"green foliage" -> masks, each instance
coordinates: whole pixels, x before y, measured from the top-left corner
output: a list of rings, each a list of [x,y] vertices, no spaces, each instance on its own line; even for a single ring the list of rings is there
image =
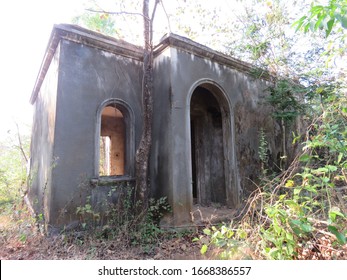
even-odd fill
[[[118,186],[112,186],[104,199],[96,204],[96,203],[92,201],[92,196],[87,196],[85,202],[80,206],[76,207],[76,214],[79,216],[81,225],[84,229],[95,228],[101,225],[106,225],[107,230],[107,234],[110,233],[109,229],[112,228],[116,229],[111,233],[117,234],[117,230],[121,230],[130,226],[130,225],[134,219],[133,202],[132,204],[133,196],[133,187],[129,184],[126,184]],[[118,196],[118,201],[116,205],[112,202],[112,196],[114,195]]]
[[[330,35],[334,27],[339,23],[345,30],[347,27],[347,0],[330,0],[327,6],[319,5],[312,5],[309,11],[308,15],[303,16],[292,25],[298,30],[303,30],[306,34],[306,32],[310,31],[314,32],[321,29],[325,31],[326,38]]]
[[[329,85],[329,90],[318,90],[317,95],[320,106],[315,107],[312,124],[308,127],[306,139],[302,144],[303,152],[292,164],[288,169],[278,176],[277,180],[271,180],[267,183],[263,180],[263,185],[250,197],[248,211],[239,224],[235,225],[231,233],[224,226],[203,231],[207,238],[202,248],[202,253],[206,253],[211,244],[223,249],[223,255],[233,259],[232,249],[236,247],[234,233],[247,224],[254,230],[244,242],[253,242],[253,246],[257,248],[259,254],[265,259],[288,260],[301,258],[304,251],[309,251],[309,244],[319,248],[318,239],[323,236],[334,236],[331,245],[335,251],[342,248],[347,242],[347,221],[346,204],[347,196],[345,190],[347,180],[347,98],[339,86],[335,87]],[[315,249],[321,254],[320,249]],[[325,89],[321,85],[319,89]]]
[[[98,234],[100,238],[112,239],[121,237],[131,245],[140,245],[146,253],[150,253],[161,237],[165,233],[159,226],[160,221],[164,214],[172,211],[166,197],[162,197],[158,199],[150,198],[149,205],[146,211],[139,215],[135,215],[134,207],[138,207],[141,202],[133,203],[133,189],[128,183],[126,186],[112,187],[108,194],[109,199],[114,194],[120,195],[116,206],[107,199],[101,203],[103,209],[107,209],[104,213],[92,203],[92,198],[88,196],[84,205],[77,207],[76,212],[80,218],[80,224],[84,230],[92,230]]]
[[[167,198],[165,197],[160,197],[160,198],[156,200],[157,199],[151,198],[149,201],[149,207],[147,211],[147,219],[148,221],[153,223],[158,226],[161,219],[165,213],[169,213],[171,210],[171,208],[167,201]]]
[[[265,206],[265,212],[270,222],[260,227],[260,234],[262,241],[263,254],[269,259],[281,260],[292,259],[297,256],[297,249],[300,244],[299,240],[303,240],[307,239],[312,231],[312,227],[305,215],[305,203],[300,203],[296,197],[285,194],[279,196],[277,200],[274,204],[268,203]]]
[[[23,156],[21,149],[22,148],[24,153],[27,155],[29,154],[29,137],[25,135],[21,135],[21,147],[18,143],[18,133],[14,134],[10,133],[7,138],[0,143],[0,155],[1,153],[0,162],[0,206],[1,208],[7,205],[12,205],[18,203],[21,199],[26,190],[26,176],[27,178],[26,169],[26,160]]]
[[[245,257],[242,251],[244,248],[244,244],[242,243],[247,237],[247,233],[244,229],[240,228],[236,229],[232,227],[232,223],[228,224],[230,225],[223,224],[218,227],[214,226],[210,228],[205,228],[203,231],[204,235],[203,235],[198,238],[193,239],[193,241],[199,241],[203,244],[200,251],[204,256],[209,250],[213,251],[214,247],[218,249],[217,255],[218,259],[231,259],[238,255],[238,256],[242,255],[243,259]]]
[[[81,218],[82,227],[85,228],[87,225],[88,224],[92,223],[95,224],[99,222],[100,220],[100,213],[99,213],[95,211],[94,210],[90,202],[91,197],[89,195],[87,198],[87,201],[85,205],[77,207],[76,212]]]
[[[250,51],[252,55],[252,59],[256,61],[257,60],[261,58],[261,57],[265,55],[269,48],[270,44],[269,42],[265,41],[263,42],[258,42],[254,44],[250,44],[246,45],[246,49]]]
[[[158,199],[151,198],[149,201],[149,206],[145,214],[144,219],[135,225],[135,230],[130,231],[131,244],[136,245],[141,245],[146,253],[150,253],[153,249],[155,245],[159,242],[160,238],[164,233],[164,232],[160,227],[159,223],[164,214],[170,212],[171,208],[167,201],[167,197],[162,197]]]
[[[88,12],[74,18],[73,21],[74,24],[77,24],[98,32],[102,33],[106,35],[113,36],[117,35],[117,31],[114,19],[108,14],[106,13],[94,13]]]
[[[267,89],[270,93],[266,99],[269,104],[273,106],[273,112],[272,114],[275,119],[280,120],[281,126],[282,145],[282,149],[280,158],[280,162],[277,162],[278,167],[282,170],[286,166],[287,156],[287,139],[288,135],[286,127],[296,119],[298,115],[304,114],[304,108],[305,110],[303,94],[307,90],[303,86],[287,79],[279,79],[272,85]]]
[[[303,86],[294,83],[288,80],[284,79],[279,79],[272,87],[271,85],[268,89],[271,94],[267,97],[267,101],[274,107],[274,111],[273,116],[278,119],[284,120],[285,122],[289,122],[293,121],[296,117],[304,111],[304,106],[302,101],[300,101],[300,98],[306,90]]]

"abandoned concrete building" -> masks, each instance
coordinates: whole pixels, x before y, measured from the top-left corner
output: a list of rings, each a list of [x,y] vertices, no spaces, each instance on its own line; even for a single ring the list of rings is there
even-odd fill
[[[29,192],[29,200],[37,213],[42,213],[47,224],[53,227],[60,227],[78,220],[76,209],[89,198],[95,207],[107,197],[111,186],[133,185],[135,172],[135,154],[142,132],[142,99],[141,95],[143,51],[140,47],[75,26],[62,24],[54,26],[30,101],[34,106],[34,118],[32,134]],[[210,49],[186,38],[171,34],[163,37],[154,50],[154,78],[153,89],[154,107],[151,156],[150,161],[150,184],[152,197],[167,197],[172,209],[166,221],[170,226],[182,226],[191,224],[191,211],[194,204],[205,206],[214,205],[236,208],[240,204],[244,194],[252,188],[252,180],[258,176],[261,164],[258,153],[260,128],[266,132],[269,156],[275,159],[280,151],[279,126],[271,115],[271,108],[265,101],[269,81],[265,78],[255,78],[252,74],[253,66]]]

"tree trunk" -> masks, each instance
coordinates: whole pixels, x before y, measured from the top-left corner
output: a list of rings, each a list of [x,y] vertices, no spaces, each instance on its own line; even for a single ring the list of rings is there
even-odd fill
[[[149,188],[148,171],[149,161],[152,139],[152,127],[153,105],[152,86],[153,88],[153,57],[152,34],[152,24],[158,0],[156,0],[151,19],[149,16],[149,0],[143,0],[143,7],[144,31],[144,50],[143,71],[142,94],[143,118],[143,129],[140,143],[136,153],[136,178],[135,201],[138,214],[139,214],[147,209],[148,202]]]
[[[286,167],[287,158],[286,145],[286,128],[284,118],[281,118],[282,134],[282,149],[283,153],[280,160],[280,166],[281,170],[284,170]]]

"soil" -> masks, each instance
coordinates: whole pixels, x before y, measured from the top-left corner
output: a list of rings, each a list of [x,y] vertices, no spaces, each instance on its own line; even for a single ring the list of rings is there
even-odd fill
[[[78,260],[92,259],[103,260],[119,259],[128,260],[142,260],[146,259],[165,260],[171,259],[180,260],[194,260],[207,259],[212,257],[210,253],[202,255],[200,251],[202,243],[193,241],[193,239],[199,236],[206,225],[226,219],[234,213],[230,209],[211,207],[202,207],[196,206],[192,212],[192,218],[194,222],[194,226],[189,230],[184,230],[179,231],[174,234],[171,233],[157,241],[155,245],[139,246],[130,245],[126,236],[120,236],[111,240],[103,238],[98,238],[85,232],[78,231],[52,236],[48,236],[41,234],[37,226],[33,224],[28,215],[20,214],[20,218],[15,212],[12,217],[6,216],[0,216],[0,259],[5,260],[67,260],[71,259]]]
[[[164,234],[153,244],[145,246],[130,244],[128,235],[119,235],[114,238],[106,238],[87,231],[72,231],[68,233],[51,236],[47,236],[41,233],[29,215],[24,211],[15,211],[10,215],[0,215],[0,260],[86,260],[90,259],[99,260],[183,260],[193,260],[216,259],[219,252],[215,249],[209,249],[207,253],[202,256],[201,251],[202,242],[193,240],[202,235],[202,231],[206,226],[229,220],[237,214],[229,209],[212,207],[202,207],[196,206],[192,212],[192,219],[195,225],[189,230],[183,230]],[[307,260],[318,259],[347,259],[347,244],[338,250],[334,248],[333,242],[337,242],[331,236],[323,234],[314,238],[299,249],[297,259]],[[244,247],[241,255],[235,255],[235,259],[261,259],[261,255],[255,249]]]
[[[70,240],[65,241],[63,236],[58,236],[53,238],[49,238],[41,236],[33,236],[27,238],[24,242],[14,238],[7,240],[6,244],[1,244],[0,259],[5,260],[83,260],[91,259],[102,260],[110,260],[114,259],[121,260],[135,260],[156,259],[160,260],[169,259],[202,259],[199,246],[186,238],[176,238],[162,242],[152,251],[147,253],[139,246],[131,246],[127,245],[121,240],[84,240],[78,239],[75,241]]]

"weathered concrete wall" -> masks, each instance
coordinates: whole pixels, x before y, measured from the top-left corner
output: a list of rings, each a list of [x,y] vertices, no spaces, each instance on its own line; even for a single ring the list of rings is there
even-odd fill
[[[226,138],[228,142],[224,141],[225,149],[224,159],[225,169],[226,179],[225,188],[227,188],[227,205],[235,207],[238,201],[238,184],[236,160],[233,155],[234,144],[233,141],[234,134],[232,130],[233,117],[230,94],[233,90],[234,83],[233,80],[238,73],[236,71],[215,63],[208,59],[201,58],[181,49],[171,48],[172,60],[172,69],[171,73],[172,77],[172,98],[171,117],[174,134],[172,149],[176,151],[173,155],[174,169],[174,192],[181,208],[179,211],[185,211],[185,207],[191,207],[192,188],[191,143],[190,111],[191,97],[195,89],[199,86],[206,85],[210,85],[215,96],[219,101],[221,107],[225,106],[225,124],[230,124],[225,130]]]
[[[262,171],[261,168],[261,162],[259,156],[260,134],[261,129],[264,131],[268,145],[268,150],[269,154],[272,158],[276,158],[277,154],[281,149],[280,140],[280,128],[276,121],[272,118],[272,108],[267,104],[265,100],[267,93],[264,89],[264,84],[258,91],[259,82],[254,81],[253,87],[250,82],[248,86],[240,87],[240,97],[235,102],[235,126],[236,146],[241,184],[243,188],[244,195],[246,195],[255,188],[254,183],[258,183]]]
[[[94,213],[96,216],[85,217],[87,222],[91,221],[95,224],[104,225],[108,222],[117,223],[117,222],[122,223],[128,219],[133,213],[132,209],[133,193],[135,185],[135,179],[123,177],[116,178],[118,177],[109,178],[111,177],[99,177],[101,178],[91,180],[91,193],[89,201]]]
[[[57,159],[56,164],[52,172],[51,198],[54,203],[50,209],[50,224],[58,225],[75,220],[76,207],[84,205],[86,198],[91,192],[89,182],[90,178],[98,176],[99,168],[96,160],[96,154],[99,146],[98,139],[100,128],[98,122],[100,107],[105,101],[115,99],[128,104],[134,113],[135,131],[141,131],[141,101],[140,94],[141,90],[142,66],[140,62],[105,52],[101,50],[66,40],[61,41],[61,60],[59,72],[59,84],[57,98],[56,129],[54,150],[53,157]],[[137,133],[134,145],[138,144],[140,134]]]
[[[52,171],[55,165],[55,159],[53,155],[53,150],[55,135],[56,105],[57,99],[58,77],[60,61],[60,46],[58,46],[46,75],[46,79],[44,81],[38,94],[37,102],[35,104],[30,153],[30,173],[28,183],[28,194],[33,208],[37,214],[44,214],[49,221],[49,216],[51,204],[51,195],[52,191],[51,187],[52,177]]]
[[[48,74],[40,76],[32,97],[36,107],[33,132],[31,169],[32,185],[29,193],[32,201],[37,200],[36,210],[45,209],[46,222],[56,227],[65,225],[78,220],[77,208],[89,201],[97,211],[107,211],[104,203],[117,207],[117,202],[125,194],[119,190],[108,196],[109,192],[126,184],[134,185],[135,152],[142,134],[142,53],[134,46],[72,26],[58,27],[51,40],[50,51],[60,42],[52,62],[46,60],[42,69],[43,74],[48,66]],[[238,207],[244,195],[254,187],[253,182],[260,174],[259,143],[259,133],[262,128],[267,136],[270,159],[275,160],[281,148],[279,126],[271,116],[272,109],[265,101],[269,82],[250,76],[250,66],[231,58],[224,56],[184,38],[171,35],[155,50],[153,99],[154,103],[152,145],[150,164],[151,195],[158,198],[166,195],[173,211],[163,223],[171,226],[191,224],[191,212],[194,198],[201,204],[221,203],[231,208]],[[102,109],[115,103],[123,116],[125,133],[124,162],[124,175],[117,178],[103,178],[99,176],[99,147]]]
[[[151,195],[158,198],[166,196],[168,199],[170,204],[174,205],[173,195],[172,176],[173,176],[170,145],[172,138],[172,130],[170,116],[171,98],[171,63],[170,50],[168,49],[155,57],[154,64],[153,97],[153,111],[152,144],[150,162]]]
[[[158,120],[154,120],[154,139],[152,155],[152,183],[155,190],[160,189],[160,193],[169,196],[169,201],[174,201],[173,208],[173,214],[168,224],[186,224],[190,222],[190,212],[193,201],[192,192],[191,139],[191,128],[190,103],[193,92],[200,85],[209,87],[226,111],[224,118],[230,123],[228,130],[223,132],[230,134],[226,138],[229,143],[221,143],[229,147],[225,155],[225,166],[226,182],[228,205],[236,207],[242,197],[243,190],[255,187],[249,179],[255,178],[259,174],[260,164],[258,153],[260,128],[264,129],[270,143],[270,152],[276,152],[277,143],[272,142],[278,135],[278,128],[271,116],[271,108],[265,101],[266,89],[270,84],[264,80],[256,79],[231,67],[195,55],[179,48],[169,47],[158,57],[155,65],[156,73],[160,73],[160,77],[155,77],[155,113],[162,117]]]

